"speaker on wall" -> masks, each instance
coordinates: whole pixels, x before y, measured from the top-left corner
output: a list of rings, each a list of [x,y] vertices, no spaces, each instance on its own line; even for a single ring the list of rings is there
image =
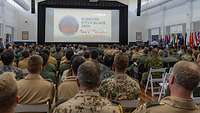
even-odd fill
[[[35,0],[31,0],[31,13],[34,14],[35,14]]]
[[[137,0],[137,16],[141,16],[141,0]]]

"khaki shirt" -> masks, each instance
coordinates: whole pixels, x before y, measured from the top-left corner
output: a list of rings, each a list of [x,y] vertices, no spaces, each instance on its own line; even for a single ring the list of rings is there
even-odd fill
[[[53,64],[55,67],[57,65],[57,61],[54,57],[50,56],[48,60],[48,63]]]
[[[21,69],[27,69],[28,67],[28,58],[26,58],[20,61],[19,62],[18,67]]]
[[[161,101],[159,104],[151,104],[153,105],[149,104],[150,105],[145,104],[137,108],[133,113],[200,113],[200,111],[199,107],[195,104],[193,103],[192,99],[184,99],[176,97],[174,97],[170,96],[172,97],[167,97],[162,100]]]
[[[112,103],[105,98],[101,97],[98,92],[92,91],[80,91],[76,96],[62,104],[55,108],[54,113],[120,113],[121,111],[120,107],[116,106],[113,106]]]
[[[26,78],[19,81],[17,81],[18,89],[19,102],[21,104],[44,104],[49,101],[52,101],[53,97],[53,94],[54,90],[53,85],[49,82],[45,80],[38,74],[32,75],[34,74],[28,74]]]
[[[63,83],[60,84],[58,88],[58,100],[64,100],[66,101],[70,99],[75,96],[78,92],[79,88],[78,90],[78,86],[77,81],[75,76],[70,76],[66,78],[63,82]]]

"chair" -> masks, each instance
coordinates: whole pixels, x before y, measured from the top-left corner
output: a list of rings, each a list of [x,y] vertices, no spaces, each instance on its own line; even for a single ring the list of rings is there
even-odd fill
[[[159,83],[157,84],[161,83],[165,83],[166,75],[166,68],[155,69],[151,68],[148,76],[147,83],[145,89],[145,93],[146,95],[149,85],[150,82],[151,94],[152,96],[159,95],[160,95],[161,91],[155,91],[154,92],[155,88],[159,88],[158,87],[154,87],[155,83]],[[156,77],[152,75],[154,73],[161,73],[160,77]]]
[[[50,108],[48,104],[34,105],[26,105],[18,104],[15,110],[16,113],[23,113],[28,112],[37,113],[46,112],[44,113],[49,113],[49,110]]]
[[[172,72],[173,68],[170,68],[168,73],[165,73],[165,74],[164,78],[163,83],[159,83],[159,84],[161,87],[161,91],[160,92],[158,101],[160,101],[162,97],[162,95],[165,95],[166,93],[166,92],[168,85],[168,80]]]

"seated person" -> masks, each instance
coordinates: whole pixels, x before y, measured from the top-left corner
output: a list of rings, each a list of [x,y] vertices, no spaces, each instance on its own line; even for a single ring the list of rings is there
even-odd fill
[[[100,81],[100,72],[99,65],[91,61],[86,61],[85,63],[81,64],[78,70],[77,75],[79,87],[79,93],[74,97],[60,105],[54,109],[54,113],[120,113],[120,111],[119,107],[113,106],[111,102],[105,98],[101,97],[98,92],[97,89],[99,87]]]
[[[28,61],[29,55],[29,51],[26,50],[22,52],[22,57],[24,58],[20,61],[19,62],[18,67],[23,70],[27,69],[28,67]]]
[[[53,65],[48,63],[48,55],[45,53],[40,53],[41,58],[42,56],[43,62],[43,68],[41,74],[43,78],[52,82],[56,83],[56,67]]]
[[[18,68],[13,66],[14,56],[14,52],[12,50],[8,49],[9,50],[6,50],[2,53],[1,58],[2,61],[4,65],[1,67],[0,68],[0,74],[4,73],[5,72],[12,72],[16,74],[16,79],[19,80],[24,78],[24,74],[22,70]]]
[[[54,56],[51,56],[50,48],[49,47],[45,47],[47,48],[41,50],[40,53],[44,53],[48,55],[48,63],[54,65],[56,68],[57,62],[56,58],[52,57]]]
[[[85,62],[85,59],[81,56],[74,56],[72,59],[72,67],[70,71],[72,71],[72,76],[67,76],[63,82],[63,84],[62,82],[58,88],[58,100],[61,101],[66,101],[73,97],[74,96],[78,93],[78,89],[77,78],[76,79],[78,69],[81,64]]]
[[[155,102],[148,104],[150,103],[145,103],[145,104],[137,108],[133,113],[200,113],[200,109],[199,108],[193,101],[191,95],[193,91],[198,85],[200,81],[200,69],[198,65],[191,62],[185,61],[181,61],[176,64],[175,65],[172,74],[171,74],[169,82],[170,96],[166,97],[159,102],[155,103]]]
[[[114,76],[114,72],[112,70],[113,63],[114,59],[113,55],[105,55],[103,59],[104,65],[103,67],[102,65],[103,70],[102,68],[103,71],[101,73],[100,80],[102,81],[112,76],[113,74]]]
[[[99,91],[102,96],[107,98],[110,100],[131,100],[138,99],[139,96],[141,91],[140,92],[140,87],[137,81],[129,77],[126,73],[126,69],[128,68],[128,64],[129,60],[128,55],[125,53],[119,53],[119,54],[115,56],[114,61],[115,74],[111,77],[103,81],[102,81],[100,86]]]
[[[15,108],[17,104],[18,97],[17,96],[17,88],[16,79],[14,78],[15,74],[13,73],[2,73],[4,74],[0,75],[0,113],[15,113]]]
[[[63,72],[71,68],[71,59],[74,54],[74,53],[73,49],[69,48],[67,48],[65,52],[66,52],[65,55],[65,60],[62,62],[61,63],[59,70],[60,75],[65,75],[61,77],[67,76],[65,74],[67,73],[63,74]]]
[[[52,84],[44,79],[42,77],[40,74],[42,70],[42,66],[43,62],[41,57],[37,55],[32,55],[34,56],[31,56],[28,62],[28,68],[29,74],[23,79],[17,82],[18,88],[19,102],[21,104],[44,104],[50,101],[51,102],[52,102],[54,89]]]

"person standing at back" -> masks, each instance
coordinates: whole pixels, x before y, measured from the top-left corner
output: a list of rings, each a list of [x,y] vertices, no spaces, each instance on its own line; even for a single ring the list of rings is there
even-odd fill
[[[42,67],[43,61],[41,57],[37,55],[32,55],[34,56],[31,56],[28,62],[28,68],[29,74],[23,79],[19,81],[17,81],[18,88],[19,102],[21,104],[44,104],[50,101],[50,103],[51,103],[53,99],[53,95],[54,91],[53,84],[52,84],[44,79],[42,77],[40,74],[42,70]]]
[[[100,72],[99,65],[94,62],[90,61],[86,61],[85,63],[81,64],[81,66],[79,67],[77,75],[79,87],[79,93],[74,97],[60,105],[54,109],[54,113],[120,113],[120,108],[116,106],[113,106],[111,102],[105,98],[101,97],[98,92],[97,89],[99,87],[100,81]]]
[[[200,113],[200,109],[193,101],[191,96],[194,89],[195,88],[197,87],[200,81],[200,68],[198,65],[191,62],[185,61],[181,61],[176,64],[175,65],[172,74],[171,74],[169,82],[170,96],[166,97],[163,99],[162,99],[160,103],[148,104],[148,103],[141,106],[136,109],[133,113]]]

